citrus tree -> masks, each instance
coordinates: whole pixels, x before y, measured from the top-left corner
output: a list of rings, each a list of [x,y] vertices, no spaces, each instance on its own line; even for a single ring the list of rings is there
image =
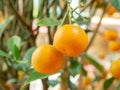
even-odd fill
[[[110,69],[106,70],[104,65],[100,61],[96,60],[96,56],[100,60],[105,60],[108,54],[115,55],[119,53],[120,47],[119,35],[116,29],[111,28],[105,31],[100,31],[101,22],[105,16],[111,17],[116,12],[120,12],[120,0],[77,0],[77,4],[72,5],[74,2],[74,0],[1,0],[0,3],[0,63],[0,90],[16,90],[18,89],[25,90],[29,89],[29,84],[33,81],[38,79],[42,79],[43,87],[44,90],[48,90],[49,86],[54,86],[59,83],[60,87],[60,90],[86,90],[89,88],[93,90],[97,87],[96,83],[99,85],[102,81],[102,86],[99,90],[105,90],[110,89],[109,87],[119,90],[120,84],[119,80],[120,76],[119,67],[120,60],[117,56],[117,59],[109,60],[110,64]],[[37,46],[35,42],[37,37],[39,34],[39,27],[45,26],[48,30],[48,37],[49,43]],[[105,44],[105,50],[101,52],[99,50],[99,55],[91,55],[90,51],[94,46],[94,42],[98,37],[96,36],[101,36],[104,42],[102,43],[98,43],[95,45],[99,45]],[[99,15],[98,23],[95,28],[91,28],[92,19],[98,12],[102,12]],[[61,75],[55,80],[50,80],[47,78],[57,73]],[[71,77],[77,77],[78,82],[74,83],[71,79]],[[37,22],[34,27],[35,19]],[[89,71],[88,69],[92,67]]]

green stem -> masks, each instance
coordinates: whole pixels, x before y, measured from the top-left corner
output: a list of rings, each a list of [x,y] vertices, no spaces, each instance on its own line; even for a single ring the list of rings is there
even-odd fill
[[[60,26],[62,26],[63,25],[66,18],[69,12],[68,8],[67,11],[65,14],[65,16],[64,16]]]

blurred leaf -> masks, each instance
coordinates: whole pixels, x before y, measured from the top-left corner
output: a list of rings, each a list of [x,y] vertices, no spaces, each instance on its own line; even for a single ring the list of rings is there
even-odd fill
[[[13,53],[14,51],[14,46],[15,44],[17,48],[18,46],[19,50],[21,45],[21,41],[20,37],[19,37],[15,35],[16,36],[11,36],[13,37],[9,38],[7,44],[8,42],[8,46],[10,50],[12,50]]]
[[[29,76],[25,82],[25,83],[21,89],[22,90],[24,90],[27,85],[31,82],[38,79],[43,79],[49,77],[47,76],[51,76],[47,74],[42,74],[35,71],[33,71]]]
[[[57,80],[48,80],[48,85],[53,87],[59,83],[59,81]]]
[[[39,26],[53,26],[60,25],[62,23],[58,20],[57,20],[49,18],[46,18],[39,20],[37,24]]]
[[[112,4],[116,9],[116,10],[120,12],[120,0],[110,0]]]
[[[7,83],[12,83],[17,82],[17,79],[14,78],[7,80],[6,84]]]
[[[82,55],[85,59],[86,57],[86,61],[87,60],[92,64],[101,72],[103,72],[104,71],[102,66],[95,60],[91,57],[89,56],[85,53]]]
[[[117,84],[117,86],[115,90],[120,90],[120,79]]]
[[[16,58],[16,60],[18,60],[20,56],[20,52],[17,46],[15,44],[14,47],[14,54]]]
[[[81,64],[76,60],[71,60],[70,68],[69,71],[70,69],[70,73],[73,77],[74,76],[80,73],[81,69]]]
[[[16,60],[20,57],[20,53],[19,50],[21,46],[21,41],[20,37],[19,37],[15,35],[16,36],[12,36],[9,40],[8,38],[8,47],[12,52],[14,56],[16,59]]]
[[[104,90],[107,90],[114,80],[113,76],[112,78],[109,79],[104,82]]]
[[[23,57],[23,60],[27,60],[31,61],[31,58],[32,54],[36,47],[31,47],[33,48],[28,49],[25,53]]]
[[[5,52],[0,50],[0,56],[6,56],[4,57],[10,58],[10,56]]]
[[[87,24],[89,22],[89,18],[81,16],[79,16],[79,17],[75,19],[75,22],[80,25],[85,24]]]
[[[85,76],[87,76],[87,72],[84,68],[82,64],[81,67],[81,73]]]
[[[70,74],[73,76],[78,75],[76,74],[82,73],[83,75],[87,75],[87,73],[85,69],[84,70],[83,65],[76,60],[71,60],[70,69]]]
[[[8,67],[6,63],[3,63],[2,66],[2,71],[7,71],[8,69]]]
[[[0,38],[2,34],[8,25],[14,18],[14,16],[11,16],[7,18],[0,24]]]

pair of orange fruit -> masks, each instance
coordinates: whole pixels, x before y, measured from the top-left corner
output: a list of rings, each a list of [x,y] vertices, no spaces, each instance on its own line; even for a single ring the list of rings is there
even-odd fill
[[[78,26],[71,24],[67,24],[65,25],[64,25],[57,30],[54,36],[53,45],[54,46],[50,45],[43,45],[39,47],[33,52],[32,57],[32,64],[35,70],[38,72],[46,74],[50,74],[58,72],[63,66],[64,64],[64,56],[70,56],[74,57],[75,56],[79,56],[86,48],[88,44],[88,39],[87,35],[83,29]]]
[[[110,42],[108,44],[108,49],[111,51],[116,51],[120,50],[120,42],[116,40],[120,37],[119,36],[117,31],[113,29],[108,29],[110,30],[107,30],[104,34],[105,39]]]

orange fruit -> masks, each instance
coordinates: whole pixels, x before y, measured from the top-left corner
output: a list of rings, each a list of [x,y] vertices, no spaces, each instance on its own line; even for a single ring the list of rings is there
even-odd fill
[[[22,71],[18,71],[17,74],[18,74],[18,78],[19,80],[22,79],[23,75],[23,72]]]
[[[116,9],[112,6],[108,8],[107,13],[109,15],[113,15],[116,11]]]
[[[88,43],[88,39],[87,35],[83,29],[78,26],[70,24],[65,24],[67,25],[64,25],[57,30],[54,36],[53,44],[58,51],[60,51],[63,55],[68,56],[77,56],[81,54],[87,47]]]
[[[99,55],[100,60],[101,59],[104,59],[106,56],[107,55],[103,52],[102,51]]]
[[[118,51],[120,48],[120,43],[117,41],[113,41],[109,42],[109,43],[108,47],[110,51]]]
[[[108,29],[110,30],[107,30],[104,34],[105,39],[109,41],[112,40],[116,40],[118,38],[118,34],[116,30],[112,29]]]
[[[111,63],[110,70],[111,74],[112,72],[113,77],[118,78],[116,79],[120,79],[120,70],[119,72],[120,68],[120,59],[116,60]]]
[[[62,67],[64,63],[63,55],[56,49],[52,46],[50,45],[43,45],[39,47],[33,52],[32,57],[32,64],[35,70],[40,73],[46,74],[50,74],[58,72]]]
[[[92,81],[93,80],[89,77],[84,77],[82,81],[82,88],[84,88],[88,86]]]

